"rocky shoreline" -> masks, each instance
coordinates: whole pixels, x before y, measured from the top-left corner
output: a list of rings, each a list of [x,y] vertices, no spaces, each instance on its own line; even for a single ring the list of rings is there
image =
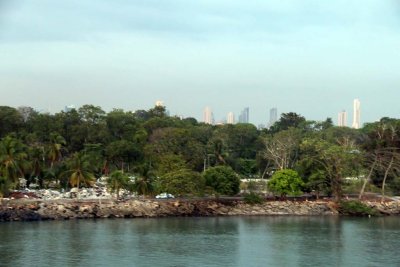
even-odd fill
[[[107,218],[140,218],[163,217],[188,216],[240,216],[275,215],[325,216],[323,215],[340,215],[336,203],[331,201],[268,201],[261,204],[253,205],[247,204],[241,201],[213,200],[174,200],[165,201],[147,200],[132,200],[121,202],[110,200],[52,200],[48,201],[40,200],[26,200],[2,201],[0,208],[0,221],[29,221],[52,220],[86,219]],[[395,201],[387,202],[383,203],[377,202],[364,201],[368,206],[374,208],[384,215],[400,215],[400,203]]]

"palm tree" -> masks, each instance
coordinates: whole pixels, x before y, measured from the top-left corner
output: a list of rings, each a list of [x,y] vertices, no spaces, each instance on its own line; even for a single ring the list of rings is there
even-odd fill
[[[95,179],[94,175],[90,167],[90,164],[87,156],[81,153],[76,153],[67,161],[67,170],[62,173],[61,176],[66,176],[69,180],[70,185],[79,189],[80,185],[92,186]]]
[[[44,150],[43,146],[33,144],[32,146],[31,144],[28,150],[28,156],[30,163],[30,173],[29,182],[33,182],[33,179],[38,179],[39,181],[39,185],[42,189],[43,185],[43,181],[44,163]]]
[[[144,196],[152,192],[153,192],[153,187],[152,182],[155,178],[156,176],[154,170],[152,169],[150,164],[142,164],[144,165],[140,165],[137,169],[137,172],[139,176],[140,177],[135,180],[135,184],[134,184],[136,192],[140,195],[144,195]]]
[[[0,141],[0,176],[1,176],[8,180],[15,185],[17,184],[19,178],[24,176],[24,169],[26,169],[28,163],[27,160],[27,155],[25,152],[25,148],[21,142],[21,141],[17,139],[10,136],[7,136]]]
[[[1,177],[0,175],[0,198],[4,197],[4,195],[8,194],[9,189],[10,187],[9,182],[5,177]]]
[[[119,170],[118,170],[111,173],[109,178],[107,179],[107,183],[112,192],[116,192],[116,197],[118,200],[119,196],[119,193],[120,189],[125,188],[125,189],[128,188],[129,184],[129,177],[121,171]]]
[[[48,157],[50,161],[50,167],[52,168],[55,162],[60,160],[62,156],[62,154],[61,152],[64,145],[65,147],[66,142],[64,138],[65,137],[63,137],[57,133],[53,132],[50,136],[50,142],[48,150]]]

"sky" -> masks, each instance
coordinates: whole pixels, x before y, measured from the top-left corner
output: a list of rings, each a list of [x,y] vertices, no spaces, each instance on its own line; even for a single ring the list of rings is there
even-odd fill
[[[295,112],[311,120],[324,120],[330,116],[336,123],[338,111],[346,110],[351,124],[353,98],[359,98],[361,102],[361,119],[363,123],[375,121],[385,116],[400,118],[400,0],[339,0],[331,1],[309,0],[213,0],[82,0],[55,1],[51,0],[0,0],[0,105],[14,106],[30,106],[36,109],[58,112],[68,105],[80,106],[87,104],[101,106],[106,112],[118,107],[127,110],[147,109],[152,108],[157,100],[163,100],[170,114],[202,120],[204,107],[211,107],[217,120],[225,119],[227,112],[234,112],[236,116],[246,107],[250,107],[250,123],[266,125],[269,120],[269,109],[276,107],[279,113]]]

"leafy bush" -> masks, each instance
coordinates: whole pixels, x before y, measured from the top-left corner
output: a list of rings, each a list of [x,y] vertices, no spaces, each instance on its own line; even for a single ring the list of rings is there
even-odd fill
[[[245,203],[250,204],[260,204],[264,202],[264,201],[263,197],[258,194],[257,194],[253,192],[250,193],[245,195],[244,198]]]
[[[373,216],[377,216],[380,214],[377,210],[367,206],[367,205],[359,201],[355,200],[351,200],[349,201],[343,201],[339,203],[339,212],[342,214],[346,215],[365,216],[369,216],[367,215]]]
[[[236,195],[240,190],[240,180],[238,175],[234,172],[232,168],[225,166],[218,166],[207,169],[203,175],[205,179],[206,185],[214,189],[218,193],[222,195]]]
[[[180,196],[185,195],[199,195],[203,193],[205,188],[204,187],[205,184],[202,176],[196,172],[192,171],[188,169],[183,169],[168,173],[160,177],[157,182],[158,184],[158,192],[165,192],[170,193],[174,195]]]
[[[284,169],[274,173],[269,182],[268,185],[269,190],[282,196],[290,195],[294,196],[299,195],[302,193],[301,189],[304,183],[299,175],[296,171],[289,169]]]

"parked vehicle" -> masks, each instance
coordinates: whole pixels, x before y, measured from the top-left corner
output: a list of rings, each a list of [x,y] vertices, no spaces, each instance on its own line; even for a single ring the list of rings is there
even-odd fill
[[[163,199],[176,198],[171,194],[167,193],[163,192],[165,193],[162,193],[156,196],[156,199]]]

